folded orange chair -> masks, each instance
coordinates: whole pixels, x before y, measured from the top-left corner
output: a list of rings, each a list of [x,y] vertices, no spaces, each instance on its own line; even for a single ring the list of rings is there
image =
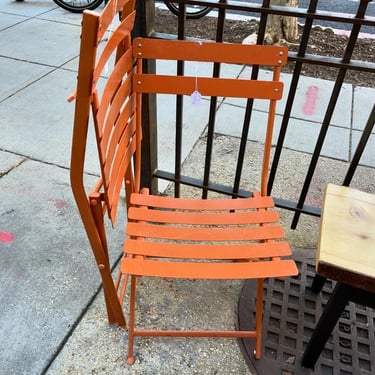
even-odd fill
[[[71,166],[71,185],[102,279],[109,322],[126,327],[122,308],[128,276],[131,280],[128,331],[128,363],[134,362],[133,344],[135,336],[201,336],[250,337],[255,339],[255,357],[260,358],[261,348],[263,296],[263,278],[296,275],[298,271],[293,260],[287,258],[291,253],[288,243],[283,240],[284,234],[272,198],[267,195],[267,181],[276,103],[282,96],[283,85],[279,80],[280,70],[287,60],[286,47],[241,45],[207,42],[146,39],[138,38],[132,41],[130,35],[134,21],[133,0],[110,1],[101,15],[88,11],[83,14],[82,34],[75,113]],[[227,97],[268,100],[269,105],[261,173],[260,191],[252,193],[251,198],[193,199],[150,195],[148,189],[140,186],[142,127],[142,96],[147,95],[174,94],[190,96],[193,92],[204,97]],[[136,287],[137,279],[143,276],[194,279],[258,279],[256,323],[253,331],[222,331],[148,330],[135,328]],[[169,60],[269,66],[274,72],[271,81],[239,79],[150,74],[142,70],[144,60]],[[122,191],[125,191],[128,220],[119,277],[113,282],[108,256],[108,247],[103,216],[107,213],[114,226]],[[101,177],[93,190],[87,194],[83,181],[90,106],[97,140]],[[121,8],[122,20],[105,42],[101,42],[110,23]]]

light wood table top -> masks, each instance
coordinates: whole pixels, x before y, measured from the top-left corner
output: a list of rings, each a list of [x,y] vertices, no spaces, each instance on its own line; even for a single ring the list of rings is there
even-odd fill
[[[375,195],[359,191],[351,188],[329,184],[326,190],[322,213],[320,239],[317,257],[317,272],[325,277],[370,291],[375,292]]]

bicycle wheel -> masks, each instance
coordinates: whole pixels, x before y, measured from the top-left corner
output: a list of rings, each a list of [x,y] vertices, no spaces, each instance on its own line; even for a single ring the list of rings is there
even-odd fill
[[[206,6],[196,5],[187,4],[186,7],[186,18],[189,19],[198,19],[203,17],[209,13],[212,9],[211,8]],[[169,2],[165,2],[165,4],[170,11],[174,14],[178,16],[179,14],[179,4],[177,3]]]
[[[92,10],[97,8],[104,0],[53,0],[56,4],[64,9],[74,13],[80,13],[84,11],[86,9]]]

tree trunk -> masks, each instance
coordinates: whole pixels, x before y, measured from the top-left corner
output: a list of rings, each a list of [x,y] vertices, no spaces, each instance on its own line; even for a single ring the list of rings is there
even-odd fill
[[[265,44],[276,44],[286,40],[287,42],[291,42],[295,41],[298,37],[298,25],[297,18],[293,17],[288,17],[277,15],[269,15],[267,21],[267,25],[265,39]],[[298,7],[298,0],[271,0],[271,5],[285,6],[292,7]]]

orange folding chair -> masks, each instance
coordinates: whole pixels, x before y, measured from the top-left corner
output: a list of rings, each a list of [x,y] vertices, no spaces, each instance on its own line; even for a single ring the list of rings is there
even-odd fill
[[[276,101],[281,98],[283,86],[279,80],[280,68],[287,62],[287,48],[275,46],[253,46],[206,42],[146,39],[138,38],[131,43],[130,34],[134,13],[128,10],[123,12],[123,21],[104,45],[101,54],[98,53],[98,41],[102,38],[104,16],[89,12],[84,12],[74,127],[71,172],[71,184],[102,278],[109,321],[125,327],[125,320],[121,309],[128,277],[131,281],[128,330],[128,363],[134,362],[134,336],[250,337],[255,339],[255,356],[260,359],[261,349],[263,296],[263,278],[297,275],[298,271],[293,260],[287,258],[291,253],[288,243],[283,240],[284,234],[272,198],[267,195],[267,183]],[[263,158],[260,189],[249,198],[195,199],[150,195],[147,188],[141,188],[142,96],[153,94],[191,95],[198,84],[201,96],[257,98],[269,101],[269,107]],[[245,279],[254,278],[258,280],[256,323],[253,331],[149,330],[135,328],[136,292],[137,279],[143,276],[196,279]],[[239,79],[150,74],[142,71],[143,61],[147,59],[257,65],[267,66],[273,69],[273,78],[269,81]],[[122,189],[126,192],[128,220],[119,277],[113,282],[110,272],[103,216],[106,212],[114,225]],[[92,109],[102,176],[93,191],[86,195],[83,183],[83,169],[90,105]],[[117,57],[103,87],[97,84],[112,52]]]

